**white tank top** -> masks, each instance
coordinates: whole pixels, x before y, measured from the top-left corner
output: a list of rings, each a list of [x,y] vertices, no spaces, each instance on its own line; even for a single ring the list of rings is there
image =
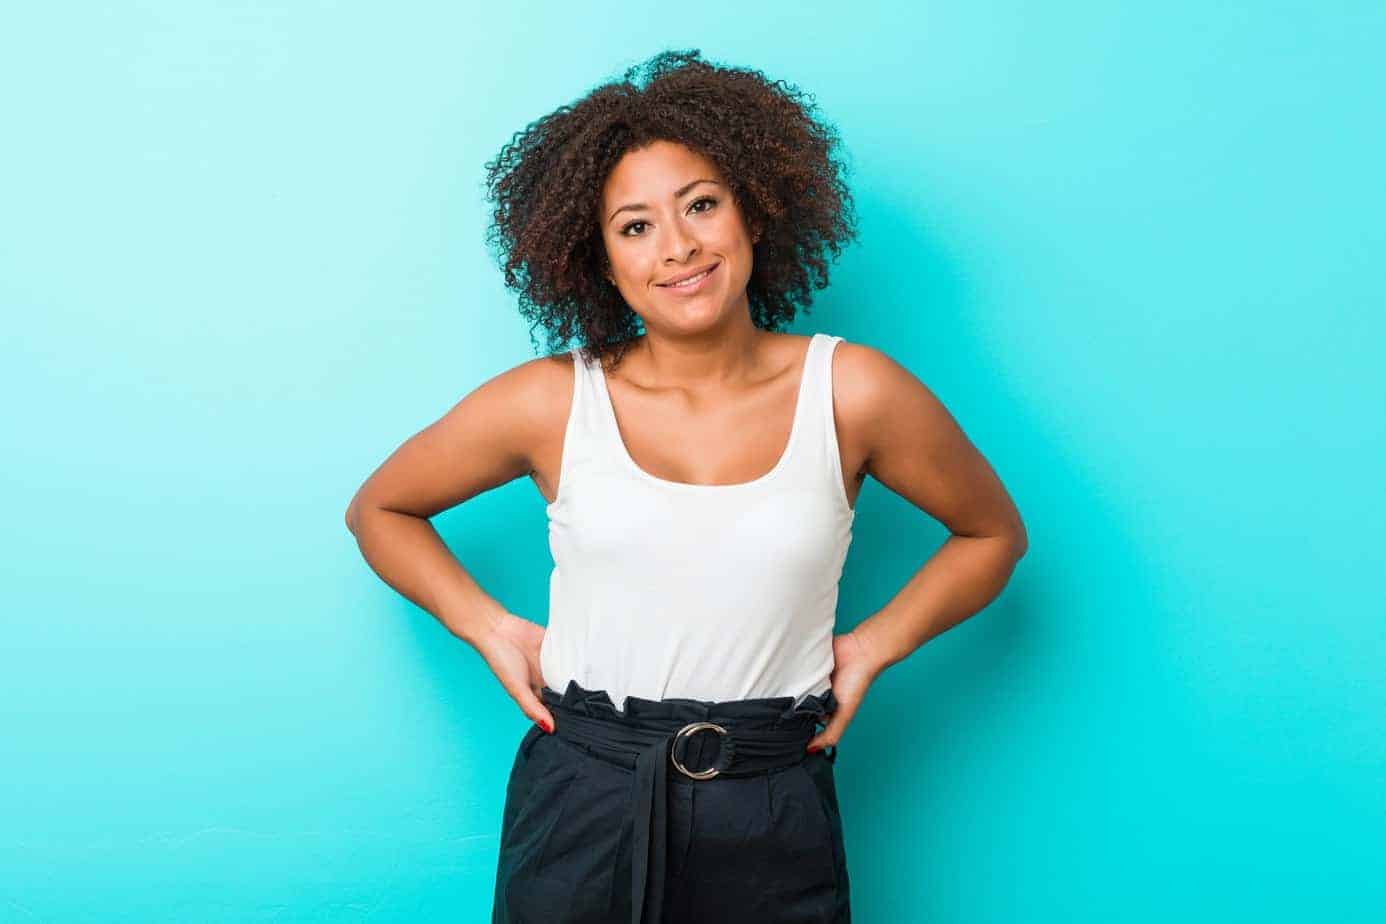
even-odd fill
[[[549,619],[539,657],[544,684],[562,694],[571,678],[587,690],[607,690],[615,707],[624,712],[626,696],[715,700],[791,696],[796,700],[828,691],[839,579],[850,542],[855,511],[846,497],[832,407],[831,357],[839,337],[818,333],[809,340],[789,441],[774,469],[752,481],[726,485],[699,485],[663,480],[639,468],[624,446],[599,362],[584,363],[578,347],[573,349],[575,385],[561,456],[558,496],[547,508],[552,558]]]

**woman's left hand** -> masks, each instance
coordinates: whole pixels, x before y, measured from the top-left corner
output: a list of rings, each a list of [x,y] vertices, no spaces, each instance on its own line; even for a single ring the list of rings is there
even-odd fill
[[[867,690],[885,666],[869,648],[861,636],[848,632],[833,637],[834,670],[830,676],[830,684],[838,706],[823,729],[811,739],[807,746],[808,752],[829,746],[836,746],[865,696]]]

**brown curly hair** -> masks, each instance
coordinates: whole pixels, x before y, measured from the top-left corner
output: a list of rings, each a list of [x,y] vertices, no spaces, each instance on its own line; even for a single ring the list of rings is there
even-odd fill
[[[679,143],[714,162],[726,179],[749,227],[760,230],[747,291],[753,323],[773,331],[793,320],[799,304],[807,314],[813,291],[829,284],[825,250],[838,257],[844,244],[856,238],[854,206],[844,178],[848,167],[839,157],[837,130],[817,116],[813,96],[784,81],[768,79],[758,70],[712,65],[696,50],[665,51],[625,71],[623,81],[602,84],[574,103],[564,105],[520,130],[486,167],[487,200],[496,204],[486,239],[503,270],[505,285],[518,293],[521,313],[532,325],[547,330],[549,351],[560,352],[577,335],[586,354],[617,363],[640,332],[641,320],[603,275],[607,260],[598,217],[605,180],[624,154],[658,140]]]

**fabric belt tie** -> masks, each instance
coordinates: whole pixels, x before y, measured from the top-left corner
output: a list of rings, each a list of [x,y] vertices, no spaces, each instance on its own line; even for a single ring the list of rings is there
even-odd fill
[[[666,721],[645,717],[636,722],[617,722],[589,717],[552,704],[548,707],[555,716],[555,735],[590,748],[620,751],[636,757],[633,815],[632,895],[632,924],[660,924],[662,919],[667,855],[667,777],[673,760],[683,764],[691,735],[715,733],[721,741],[717,757],[710,768],[689,768],[687,773],[675,766],[673,771],[697,780],[719,776],[752,776],[798,763],[805,758],[805,747],[815,732],[811,722],[797,728],[759,728],[738,732],[734,723]]]

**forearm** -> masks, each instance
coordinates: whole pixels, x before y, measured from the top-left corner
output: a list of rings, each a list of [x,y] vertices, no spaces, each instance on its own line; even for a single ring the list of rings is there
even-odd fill
[[[470,643],[505,612],[504,607],[481,588],[446,546],[429,519],[368,506],[354,515],[352,530],[365,559],[378,576],[398,592],[434,616],[453,634]]]
[[[904,659],[921,645],[981,610],[997,596],[1006,584],[1023,552],[1017,542],[1008,537],[971,537],[951,535],[886,606],[862,622],[852,631],[874,655],[881,670]]]

